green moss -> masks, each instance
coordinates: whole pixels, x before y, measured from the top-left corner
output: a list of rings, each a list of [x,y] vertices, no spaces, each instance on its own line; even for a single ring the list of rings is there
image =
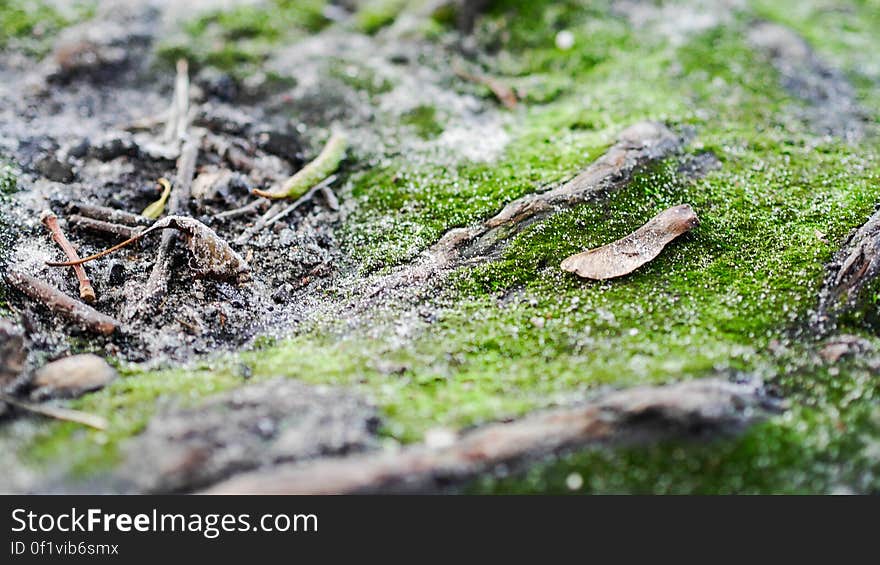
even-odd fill
[[[0,0],[0,49],[13,45],[35,55],[43,55],[50,47],[49,41],[60,30],[76,21],[89,17],[93,11],[93,4],[89,2],[76,3],[63,14],[51,3],[40,0]]]
[[[399,14],[407,5],[407,0],[369,0],[360,6],[356,15],[356,25],[359,30],[369,34],[374,34],[384,27],[392,24]]]
[[[875,358],[850,359],[831,366],[824,364],[808,349],[793,349],[773,359],[771,382],[793,403],[790,411],[751,428],[743,436],[717,439],[709,443],[672,443],[612,450],[599,448],[564,457],[560,460],[539,465],[523,474],[505,478],[483,477],[468,488],[469,492],[492,493],[629,493],[652,494],[768,494],[834,492],[880,492],[880,384],[872,374]],[[870,337],[874,349],[880,344],[876,337]]]
[[[163,40],[157,47],[157,55],[160,62],[170,66],[179,58],[186,58],[196,68],[203,66],[212,66],[238,77],[243,77],[254,72],[270,53],[280,45],[301,39],[309,33],[318,31],[330,22],[323,16],[326,0],[272,0],[268,2],[239,6],[223,11],[215,11],[183,24],[179,34]]]
[[[436,109],[432,106],[421,105],[406,112],[401,117],[401,123],[413,127],[419,136],[425,139],[430,139],[440,135],[443,131],[443,125],[438,121]]]
[[[33,445],[26,453],[26,460],[37,466],[50,465],[62,458],[73,474],[86,474],[110,467],[119,460],[119,448],[121,441],[141,431],[160,406],[163,399],[185,405],[194,403],[205,396],[223,391],[240,384],[244,381],[236,371],[234,361],[225,364],[207,365],[190,370],[167,370],[146,372],[130,367],[121,367],[119,379],[104,389],[71,402],[70,407],[106,417],[109,425],[107,431],[90,430],[76,424],[46,421],[41,423],[33,440]]]
[[[392,83],[369,68],[363,65],[340,59],[330,61],[328,73],[354,89],[365,93],[369,96],[377,96],[391,91],[393,87]]]

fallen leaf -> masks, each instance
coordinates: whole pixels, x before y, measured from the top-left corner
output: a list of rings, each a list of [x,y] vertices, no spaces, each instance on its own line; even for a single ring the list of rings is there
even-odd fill
[[[284,182],[282,186],[272,190],[266,191],[254,189],[253,194],[270,199],[297,198],[302,196],[311,188],[328,177],[336,171],[345,157],[348,145],[346,136],[340,132],[334,132],[318,156],[295,174]]]
[[[158,182],[163,188],[162,194],[158,200],[150,204],[143,210],[142,215],[151,219],[155,219],[162,215],[164,211],[166,203],[171,191],[171,186],[169,181],[165,178],[160,178]]]
[[[602,280],[618,277],[628,274],[658,256],[665,246],[673,240],[698,225],[699,221],[690,205],[684,204],[664,210],[634,232],[610,244],[568,257],[560,264],[563,270],[574,273],[583,278]]]
[[[167,216],[150,227],[127,240],[93,255],[75,261],[61,262],[46,262],[48,266],[56,267],[77,265],[100,258],[127,246],[156,231],[166,229],[175,229],[183,235],[185,245],[192,255],[188,265],[198,276],[221,280],[236,279],[243,282],[249,279],[250,268],[246,261],[209,227],[195,219],[181,216]]]

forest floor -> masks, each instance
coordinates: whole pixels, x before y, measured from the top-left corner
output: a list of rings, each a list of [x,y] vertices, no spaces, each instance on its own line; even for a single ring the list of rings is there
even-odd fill
[[[21,371],[0,379],[5,399],[85,412],[105,420],[100,429],[44,418],[0,402],[0,492],[240,492],[877,493],[880,489],[880,259],[880,136],[880,2],[739,0],[663,2],[325,0],[34,2],[10,0],[0,5],[0,227],[2,364],[22,352]],[[83,218],[101,207],[138,214],[159,197],[162,177],[172,182],[165,213],[193,218],[212,229],[249,266],[247,276],[204,277],[180,238],[150,235],[123,250],[84,265],[96,293],[92,307],[115,322],[113,333],[91,328],[22,291],[20,277],[34,277],[75,298],[79,291],[71,270],[45,266],[64,257],[39,218],[50,209],[84,257],[137,233],[137,222],[111,234]],[[563,258],[620,239],[672,205],[690,204],[701,223],[631,275],[604,281],[584,280],[559,268]],[[33,374],[54,359],[95,352],[119,375],[99,390],[59,399],[34,386]],[[318,156],[331,136],[345,135],[344,158],[321,185],[303,198],[268,202],[251,191],[274,187]]]

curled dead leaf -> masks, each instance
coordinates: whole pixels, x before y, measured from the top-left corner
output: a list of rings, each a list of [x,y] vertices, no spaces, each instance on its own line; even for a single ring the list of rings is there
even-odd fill
[[[602,280],[618,277],[628,274],[658,256],[666,245],[699,224],[699,220],[690,205],[682,204],[664,210],[634,232],[610,244],[568,257],[560,264],[563,270],[574,273],[583,278]]]
[[[77,265],[97,259],[125,247],[149,234],[159,230],[174,229],[184,235],[184,242],[191,255],[189,266],[198,276],[222,280],[237,279],[242,283],[250,278],[250,268],[246,261],[209,227],[194,219],[181,216],[167,216],[131,238],[96,254],[75,261],[61,262],[46,262],[47,265],[56,267]]]

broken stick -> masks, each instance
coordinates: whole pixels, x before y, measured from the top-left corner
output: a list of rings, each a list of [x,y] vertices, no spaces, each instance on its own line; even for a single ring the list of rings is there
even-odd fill
[[[73,227],[106,234],[109,234],[128,239],[139,233],[140,228],[133,227],[83,216],[75,213],[67,218],[68,223]]]
[[[235,245],[243,245],[249,241],[254,235],[278,221],[284,218],[300,206],[313,198],[315,194],[324,190],[337,179],[337,175],[331,175],[310,189],[293,203],[285,208],[281,206],[281,203],[275,203],[249,228],[244,231],[234,242]],[[338,201],[336,201],[336,206],[338,210]],[[328,200],[328,206],[332,207]]]
[[[52,311],[60,314],[77,323],[87,330],[105,335],[110,335],[120,326],[119,322],[87,305],[70,297],[51,285],[32,276],[10,269],[6,274],[6,279],[10,285],[35,300],[43,304]]]
[[[53,240],[59,245],[70,261],[77,261],[79,256],[76,250],[63,233],[59,225],[57,216],[50,210],[45,210],[40,217],[41,222],[48,228],[52,235]],[[94,302],[96,298],[95,292],[85,271],[83,265],[74,265],[72,268],[77,278],[79,285],[79,292],[80,298],[90,303]]]
[[[184,59],[179,59],[176,65],[176,73],[174,92],[171,106],[168,112],[168,118],[164,135],[164,140],[167,144],[185,138],[188,126],[189,114],[189,91],[190,85],[188,71],[188,62]]]
[[[148,226],[152,224],[153,220],[144,216],[113,208],[91,204],[77,203],[72,203],[67,206],[68,212],[78,213],[81,217],[85,217],[106,222],[131,226]]]

